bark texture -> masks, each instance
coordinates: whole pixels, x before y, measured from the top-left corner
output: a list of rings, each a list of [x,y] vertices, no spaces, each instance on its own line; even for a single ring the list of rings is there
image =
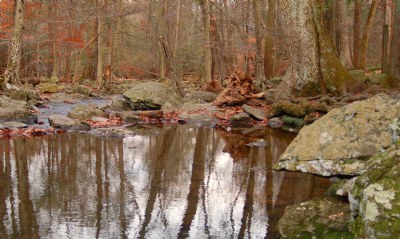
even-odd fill
[[[340,62],[334,50],[330,34],[324,25],[322,19],[322,9],[318,0],[289,0],[281,2],[281,8],[287,36],[287,41],[292,60],[292,63],[284,77],[283,81],[278,90],[278,97],[318,95],[327,91],[333,93],[346,94],[346,84],[352,83],[352,78],[345,68]]]
[[[23,0],[15,0],[15,9],[14,24],[14,28],[8,55],[8,59],[7,68],[4,73],[4,84],[9,83],[14,84],[19,83],[19,68],[21,57],[22,39],[23,27],[24,23],[25,1]]]

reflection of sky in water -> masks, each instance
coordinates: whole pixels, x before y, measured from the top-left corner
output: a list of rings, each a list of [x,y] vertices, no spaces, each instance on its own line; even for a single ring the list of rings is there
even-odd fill
[[[0,215],[2,222],[0,229],[0,237],[21,238],[140,238],[176,238],[178,234],[182,237],[199,238],[235,238],[240,237],[263,238],[267,235],[275,235],[274,224],[286,205],[298,201],[303,201],[322,192],[320,180],[310,175],[293,174],[270,171],[272,164],[293,137],[269,130],[261,134],[268,143],[266,148],[249,148],[237,147],[238,142],[256,141],[260,136],[235,134],[206,129],[201,130],[184,126],[162,129],[158,129],[158,134],[144,133],[122,140],[106,140],[87,135],[71,134],[33,139],[4,140],[0,142],[1,157],[0,164]],[[233,159],[231,155],[241,155],[231,150],[244,150],[246,157]],[[185,223],[189,223],[189,231],[184,231]],[[229,148],[228,152],[223,152],[223,148]]]

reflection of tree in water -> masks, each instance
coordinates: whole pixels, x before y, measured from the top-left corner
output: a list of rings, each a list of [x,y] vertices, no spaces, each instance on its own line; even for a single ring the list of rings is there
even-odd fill
[[[190,228],[194,218],[196,214],[200,196],[200,190],[203,185],[205,176],[205,166],[207,149],[208,129],[200,128],[197,134],[193,160],[192,165],[192,173],[190,181],[190,188],[189,193],[187,197],[187,207],[183,217],[182,222],[178,236],[178,238],[187,238],[189,235]]]
[[[217,135],[225,141],[225,146],[222,151],[229,153],[234,160],[240,160],[248,157],[250,152],[251,148],[248,144],[259,140],[263,138],[264,130],[252,130],[245,134],[240,130],[235,130],[227,131],[223,129],[216,129]]]

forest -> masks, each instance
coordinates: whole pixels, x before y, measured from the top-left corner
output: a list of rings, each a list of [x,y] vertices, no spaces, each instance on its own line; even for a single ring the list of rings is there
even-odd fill
[[[78,1],[0,0],[0,238],[333,238],[397,238],[400,233],[400,89],[400,2],[396,0],[98,0]]]

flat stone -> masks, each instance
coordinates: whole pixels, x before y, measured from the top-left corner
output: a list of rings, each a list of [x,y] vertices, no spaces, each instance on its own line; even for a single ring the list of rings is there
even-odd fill
[[[264,120],[266,115],[264,111],[250,106],[245,104],[242,107],[243,111],[253,118],[257,120],[262,121]]]
[[[2,129],[9,128],[7,129],[20,128],[27,128],[28,126],[27,124],[20,122],[10,121],[12,122],[8,122],[0,123],[0,128]]]
[[[108,121],[109,120],[108,118],[96,116],[92,116],[90,119],[91,121],[99,123],[104,123]]]
[[[58,114],[54,114],[49,116],[49,120],[50,126],[58,128],[69,128],[77,125],[77,122],[73,119],[69,117],[62,115]]]

